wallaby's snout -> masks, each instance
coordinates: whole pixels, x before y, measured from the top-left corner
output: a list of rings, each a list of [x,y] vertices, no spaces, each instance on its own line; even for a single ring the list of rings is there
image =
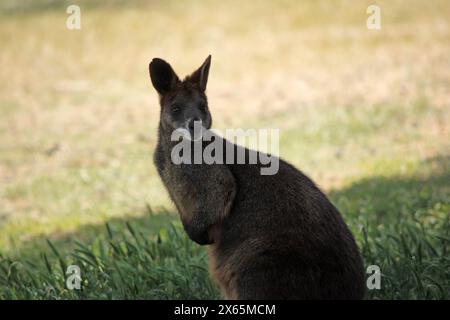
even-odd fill
[[[191,131],[192,133],[194,130],[195,126],[201,126],[201,120],[199,118],[195,117],[193,118],[188,119],[187,124],[187,129]]]
[[[202,120],[196,117],[187,120],[186,127],[186,128],[189,132],[190,136],[192,140],[196,140],[201,139],[203,134],[203,129],[204,131]]]

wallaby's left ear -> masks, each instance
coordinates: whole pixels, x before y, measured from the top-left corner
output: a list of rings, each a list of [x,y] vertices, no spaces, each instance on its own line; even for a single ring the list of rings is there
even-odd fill
[[[199,69],[198,69],[193,73],[189,76],[189,81],[193,82],[199,85],[200,89],[203,91],[207,90],[206,89],[208,78],[211,61],[211,55],[209,55]]]

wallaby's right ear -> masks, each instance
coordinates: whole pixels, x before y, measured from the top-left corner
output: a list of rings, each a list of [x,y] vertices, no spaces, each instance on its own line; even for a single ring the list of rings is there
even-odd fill
[[[179,81],[178,77],[173,70],[171,66],[167,62],[163,60],[158,58],[154,58],[149,65],[149,71],[151,80],[154,87],[158,92],[159,94],[163,95],[165,94],[175,87],[175,86]]]

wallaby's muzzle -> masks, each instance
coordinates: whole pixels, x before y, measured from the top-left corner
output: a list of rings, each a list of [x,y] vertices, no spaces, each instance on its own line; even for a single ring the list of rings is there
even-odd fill
[[[195,141],[201,139],[203,135],[203,130],[204,130],[201,119],[196,118],[191,118],[186,121],[186,128],[189,132],[191,140]]]

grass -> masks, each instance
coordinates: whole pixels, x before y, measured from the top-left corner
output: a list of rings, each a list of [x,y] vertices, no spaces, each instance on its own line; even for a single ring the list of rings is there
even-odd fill
[[[449,237],[450,187],[450,79],[449,75],[450,27],[446,14],[450,8],[448,1],[377,1],[382,11],[382,30],[373,32],[365,28],[367,1],[360,1],[349,7],[346,1],[296,1],[266,2],[176,1],[78,1],[82,14],[82,30],[69,32],[65,27],[67,1],[4,1],[0,5],[0,62],[0,236],[0,298],[24,299],[119,298],[220,298],[207,273],[205,250],[188,241],[151,161],[158,116],[157,98],[149,82],[147,64],[155,55],[168,59],[181,76],[195,69],[210,52],[213,56],[208,92],[216,128],[280,128],[280,155],[312,177],[330,196],[355,234],[367,265],[378,264],[383,275],[381,289],[368,291],[368,299],[450,299]],[[66,290],[63,267],[72,264],[81,266],[83,290]]]
[[[177,228],[163,229],[156,235],[151,237],[135,229],[130,223],[126,223],[128,234],[116,234],[107,223],[108,237],[88,245],[80,242],[75,242],[75,249],[66,257],[61,255],[55,245],[48,241],[53,257],[49,257],[46,253],[42,253],[40,261],[3,259],[1,265],[1,281],[0,298],[5,299],[182,299],[208,299],[218,297],[218,291],[208,278],[208,271],[205,265],[205,251],[196,246]],[[80,266],[82,275],[81,290],[69,290],[66,286],[66,269],[71,264]]]

